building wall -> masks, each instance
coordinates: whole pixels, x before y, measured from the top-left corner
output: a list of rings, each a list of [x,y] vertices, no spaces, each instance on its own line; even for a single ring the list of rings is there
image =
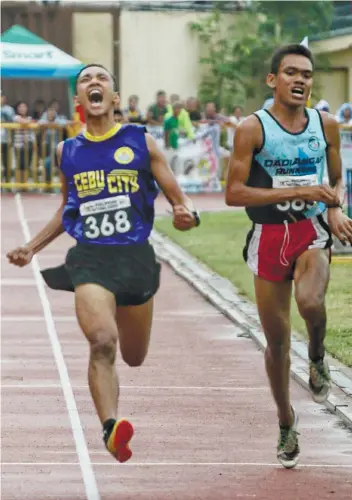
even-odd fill
[[[69,10],[60,8],[44,8],[34,3],[20,4],[12,2],[1,2],[1,34],[15,24],[20,25],[67,53],[72,55],[72,34],[71,13]],[[35,100],[39,99],[43,99],[46,104],[55,97],[60,103],[62,113],[69,113],[68,90],[68,85],[66,81],[60,80],[2,79],[1,86],[3,94],[7,96],[9,103],[13,105],[22,100],[28,102],[30,109],[30,113],[32,113],[32,106]]]
[[[197,36],[189,31],[189,23],[196,20],[200,14],[189,12],[142,12],[122,11],[120,15],[120,88],[122,103],[126,105],[129,94],[137,94],[140,98],[140,106],[143,111],[155,100],[155,95],[158,90],[163,90],[170,94],[177,93],[183,98],[196,95],[200,79],[199,46]]]
[[[109,71],[114,72],[114,50],[113,27],[114,17],[111,12],[74,12],[72,21],[73,23],[73,41],[72,46],[73,52],[73,56],[86,64],[95,62],[104,65]]]
[[[327,40],[323,40],[312,43],[311,47],[314,54],[324,54],[328,58],[330,67],[328,72],[324,72],[320,70],[317,71],[317,80],[321,97],[330,103],[332,112],[335,112],[340,105],[345,102],[352,102],[352,34],[339,37],[334,37]]]

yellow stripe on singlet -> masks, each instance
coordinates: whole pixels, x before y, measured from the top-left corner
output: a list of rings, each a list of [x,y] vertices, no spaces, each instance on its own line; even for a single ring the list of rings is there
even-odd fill
[[[122,125],[118,123],[116,125],[104,134],[100,136],[94,136],[90,134],[90,133],[86,131],[83,133],[84,137],[90,141],[95,142],[101,142],[111,138],[112,137],[119,131]]]

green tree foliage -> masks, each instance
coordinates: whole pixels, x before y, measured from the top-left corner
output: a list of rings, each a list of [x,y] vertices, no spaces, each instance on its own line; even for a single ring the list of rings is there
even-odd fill
[[[234,103],[243,104],[249,98],[259,94],[264,97],[266,93],[265,76],[268,72],[270,58],[273,52],[278,46],[288,43],[299,43],[306,35],[310,36],[329,29],[332,18],[332,1],[306,1],[302,2],[282,1],[252,2],[251,8],[243,12],[225,15],[216,9],[210,14],[198,22],[192,23],[190,27],[193,32],[197,34],[201,42],[202,52],[200,63],[204,66],[203,76],[199,90],[199,97],[201,101],[214,100],[220,108],[230,108]]]

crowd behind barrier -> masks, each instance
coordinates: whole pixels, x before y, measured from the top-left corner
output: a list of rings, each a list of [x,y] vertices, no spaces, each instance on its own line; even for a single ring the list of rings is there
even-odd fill
[[[67,138],[75,136],[83,128],[80,123],[70,122],[65,126],[58,124],[42,124],[38,122],[29,124],[9,123],[1,123],[2,134],[6,134],[7,140],[1,144],[1,161],[2,167],[1,186],[2,190],[57,191],[60,187],[59,174],[55,151],[58,143]],[[165,146],[163,126],[146,125],[147,130],[155,138],[181,185],[187,192],[220,192],[226,179],[227,162],[231,152],[225,147],[221,146],[221,126],[217,123],[212,124],[203,124],[196,128],[191,139],[184,135],[179,136],[177,149]],[[340,125],[341,147],[341,153],[344,179],[348,188],[347,199],[350,210],[352,210],[352,189],[351,185],[352,159],[352,125]]]

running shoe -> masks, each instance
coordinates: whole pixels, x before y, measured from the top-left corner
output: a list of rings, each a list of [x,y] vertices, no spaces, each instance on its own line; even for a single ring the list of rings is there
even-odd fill
[[[111,454],[120,462],[125,462],[129,460],[132,456],[132,452],[129,446],[129,443],[133,436],[134,430],[132,424],[126,420],[123,419],[116,422],[113,427],[109,434],[105,433],[103,437],[106,447]]]
[[[284,467],[288,469],[292,468],[296,466],[299,460],[300,450],[298,441],[298,437],[299,433],[297,432],[298,420],[298,416],[293,407],[292,408],[294,419],[292,426],[284,426],[280,425],[280,432],[277,449],[277,457],[279,461]]]
[[[309,382],[309,386],[312,397],[315,402],[321,404],[325,402],[329,395],[331,391],[331,381],[329,368],[328,364],[326,360],[320,360],[316,362],[310,361],[309,369],[310,373]]]

